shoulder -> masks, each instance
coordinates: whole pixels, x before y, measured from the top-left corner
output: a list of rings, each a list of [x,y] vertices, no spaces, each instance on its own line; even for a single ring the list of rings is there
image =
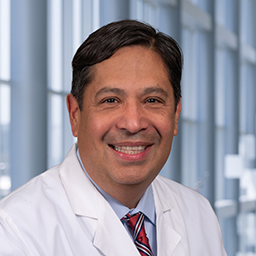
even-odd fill
[[[16,237],[15,240],[19,237],[28,241],[33,244],[39,243],[43,233],[53,234],[59,223],[58,217],[63,215],[62,219],[67,219],[66,215],[72,216],[73,214],[69,201],[59,175],[59,165],[49,170],[34,178],[4,198],[0,202],[0,237]]]
[[[24,209],[24,206],[35,206],[39,204],[39,199],[43,200],[55,191],[59,187],[61,186],[61,182],[59,176],[59,166],[55,166],[55,167],[50,169],[39,175],[35,177],[22,186],[17,189],[1,200],[0,201],[0,209],[4,209],[8,212],[16,211],[19,208]]]
[[[8,195],[0,201],[0,240],[5,241],[5,248],[9,250],[9,249],[18,247],[22,251],[27,252],[28,248],[24,239],[26,236],[31,237],[37,237],[44,227],[47,227],[47,219],[53,214],[54,208],[53,206],[58,200],[61,189],[57,189],[57,187],[61,187],[59,176],[59,165],[53,168],[32,179],[28,182]],[[9,255],[20,255],[16,251]],[[33,255],[29,253],[25,255]]]
[[[177,206],[185,211],[185,212],[198,211],[198,210],[212,212],[212,208],[210,204],[206,198],[196,191],[190,188],[169,179],[159,175],[152,184],[156,202],[161,199],[164,204],[169,204],[171,208]]]
[[[188,196],[196,199],[205,201],[206,199],[201,194],[194,190],[181,184],[167,178],[160,175],[159,174],[155,180],[154,179],[153,186],[160,192],[168,192],[180,197]]]
[[[61,171],[66,168],[68,164],[71,165],[75,162],[76,158],[75,150],[75,146],[73,146],[69,153],[61,164],[57,165],[37,176],[33,178],[25,184],[20,187],[1,200],[0,201],[0,208],[11,212],[15,212],[18,208],[21,212],[25,206],[29,207],[27,209],[39,207],[43,204],[54,204],[60,202],[61,196],[66,197],[65,191],[61,177]]]

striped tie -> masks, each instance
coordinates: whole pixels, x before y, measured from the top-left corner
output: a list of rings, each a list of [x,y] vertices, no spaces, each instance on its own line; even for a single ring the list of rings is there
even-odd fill
[[[149,243],[148,238],[147,238],[144,226],[144,214],[140,212],[138,212],[138,213],[131,216],[129,213],[122,218],[122,220],[124,220],[128,222],[128,226],[131,228],[133,235],[134,242],[137,248],[142,256],[153,256]]]

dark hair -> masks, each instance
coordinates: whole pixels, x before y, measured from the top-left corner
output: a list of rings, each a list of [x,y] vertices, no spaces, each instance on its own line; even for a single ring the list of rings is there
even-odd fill
[[[92,66],[109,58],[119,49],[126,46],[140,45],[153,50],[159,54],[167,68],[170,82],[173,88],[175,101],[175,111],[181,95],[181,89],[180,84],[182,73],[183,60],[181,50],[176,41],[171,37],[161,32],[157,32],[154,28],[147,24],[133,20],[124,20],[120,21],[114,22],[100,28],[89,36],[78,49],[72,61],[73,72],[73,76],[71,93],[77,100],[80,110],[82,110],[85,87],[93,80],[93,73]]]

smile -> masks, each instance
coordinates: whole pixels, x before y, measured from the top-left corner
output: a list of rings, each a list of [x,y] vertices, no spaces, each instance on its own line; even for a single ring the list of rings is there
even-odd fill
[[[146,147],[147,146],[113,146],[115,145],[112,146],[116,151],[127,154],[132,155],[138,154],[144,151],[145,151]]]

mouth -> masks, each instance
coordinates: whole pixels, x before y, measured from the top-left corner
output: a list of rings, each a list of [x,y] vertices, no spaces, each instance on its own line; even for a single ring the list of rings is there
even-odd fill
[[[141,153],[146,150],[147,146],[122,146],[108,145],[111,147],[116,151],[129,155],[135,155]]]

